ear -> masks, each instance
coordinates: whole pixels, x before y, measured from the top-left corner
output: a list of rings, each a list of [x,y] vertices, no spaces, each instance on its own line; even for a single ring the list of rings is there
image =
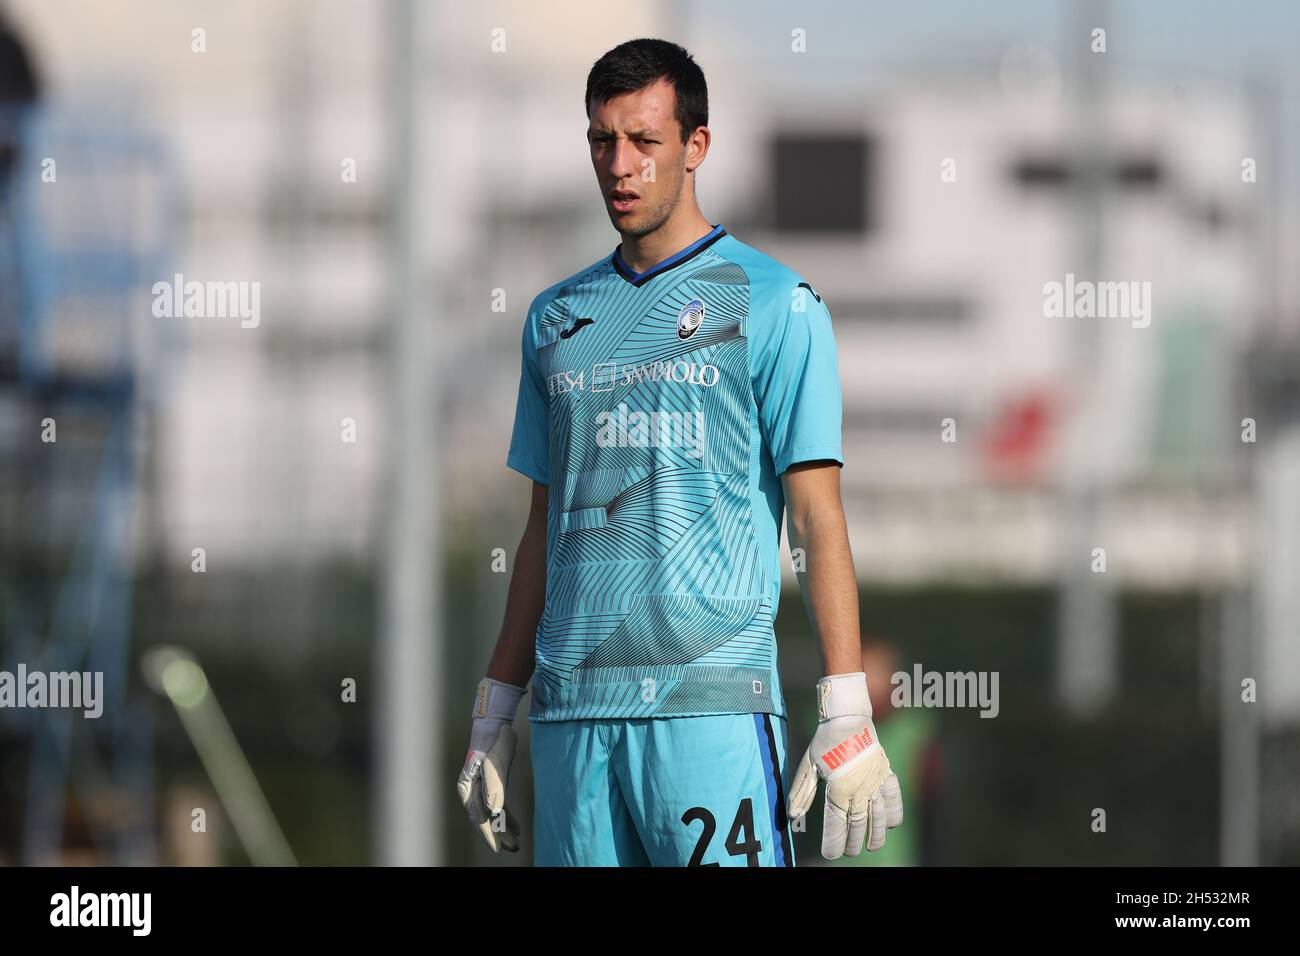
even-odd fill
[[[685,145],[686,149],[685,165],[688,173],[693,173],[705,161],[711,141],[711,133],[707,127],[701,126],[696,129],[688,139]]]

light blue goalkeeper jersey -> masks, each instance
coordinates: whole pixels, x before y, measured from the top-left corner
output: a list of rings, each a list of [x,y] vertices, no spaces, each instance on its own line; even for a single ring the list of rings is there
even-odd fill
[[[549,487],[546,602],[537,633],[531,721],[764,713],[784,716],[773,624],[780,591],[779,542],[784,503],[779,475],[796,462],[831,459],[841,464],[842,403],[830,314],[817,292],[796,273],[718,227],[643,274],[628,268],[618,251],[536,296],[523,329],[521,376],[508,466]]]

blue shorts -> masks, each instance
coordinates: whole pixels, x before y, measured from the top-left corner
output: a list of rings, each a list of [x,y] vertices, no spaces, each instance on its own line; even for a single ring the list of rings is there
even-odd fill
[[[794,866],[787,810],[786,719],[762,713],[643,719],[588,719],[530,724],[535,798],[535,866]]]

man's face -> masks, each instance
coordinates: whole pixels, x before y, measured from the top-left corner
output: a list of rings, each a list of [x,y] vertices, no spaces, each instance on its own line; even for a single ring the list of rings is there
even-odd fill
[[[662,79],[641,90],[616,97],[592,108],[588,132],[592,161],[611,222],[621,235],[639,237],[651,233],[669,219],[682,196],[686,175],[687,144],[682,144],[680,126],[675,117],[675,91],[667,81]]]

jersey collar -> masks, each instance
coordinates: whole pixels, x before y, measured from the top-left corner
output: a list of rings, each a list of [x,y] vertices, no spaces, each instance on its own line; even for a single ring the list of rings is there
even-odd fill
[[[634,286],[640,287],[653,278],[689,260],[727,234],[721,224],[715,224],[710,232],[673,255],[643,272],[637,273],[626,264],[621,255],[621,243],[611,256],[612,264],[619,275]]]

